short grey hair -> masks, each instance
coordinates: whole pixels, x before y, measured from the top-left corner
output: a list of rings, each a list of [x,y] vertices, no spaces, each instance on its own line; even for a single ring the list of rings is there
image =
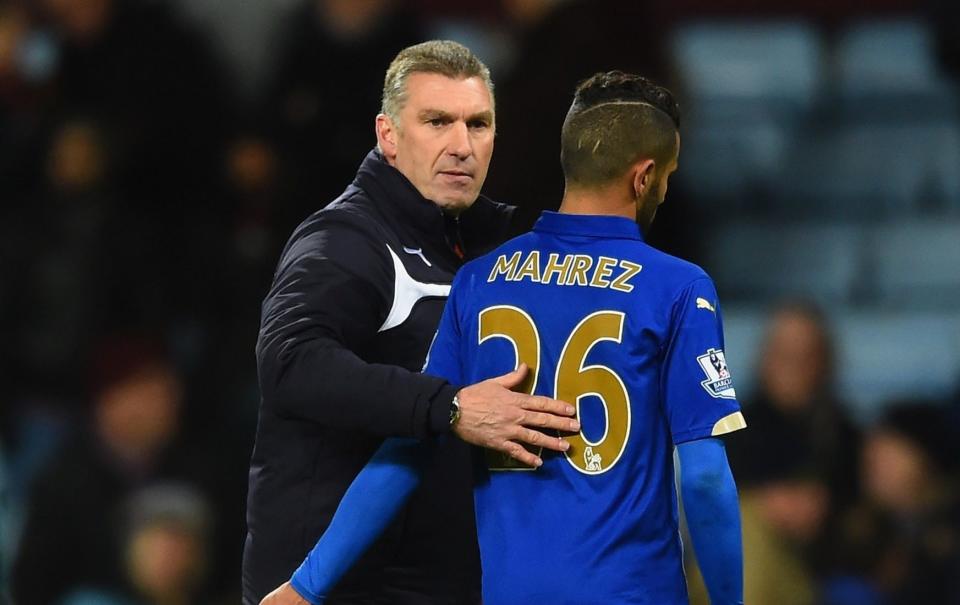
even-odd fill
[[[485,84],[491,96],[491,104],[494,104],[494,87],[488,67],[469,49],[460,43],[447,40],[431,40],[402,49],[388,67],[384,82],[382,97],[381,112],[399,124],[399,115],[407,100],[407,81],[410,75],[416,73],[435,73],[455,79],[480,78]]]

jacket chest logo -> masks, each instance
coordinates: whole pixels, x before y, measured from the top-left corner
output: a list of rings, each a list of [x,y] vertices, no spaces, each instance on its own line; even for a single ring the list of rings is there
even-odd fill
[[[409,254],[419,256],[424,263],[427,267],[432,267],[432,265],[423,254],[422,248],[410,248],[403,245],[403,251]]]
[[[393,303],[386,319],[377,332],[382,332],[398,326],[408,319],[414,307],[421,299],[430,297],[445,298],[449,295],[450,285],[420,282],[411,277],[397,253],[388,245],[387,248],[391,256],[394,267],[394,292]],[[418,255],[428,266],[432,266],[423,255],[421,249],[409,249],[404,246],[404,251],[408,253]]]

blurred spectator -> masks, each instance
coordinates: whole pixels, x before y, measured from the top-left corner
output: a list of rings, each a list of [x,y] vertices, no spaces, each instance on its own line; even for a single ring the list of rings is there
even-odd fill
[[[369,74],[383,72],[399,49],[422,40],[423,34],[418,21],[402,2],[391,0],[306,0],[292,15],[281,39],[281,46],[264,101],[264,120],[270,128],[288,172],[283,175],[300,220],[317,209],[322,200],[332,199],[341,192],[343,181],[352,179],[359,159],[375,145],[372,116],[379,112],[382,83]]]
[[[246,422],[255,423],[257,404],[256,370],[250,344],[255,335],[260,313],[260,303],[270,285],[276,261],[289,234],[303,217],[295,215],[280,202],[279,161],[274,151],[259,137],[252,135],[240,135],[232,142],[222,170],[222,214],[225,228],[221,239],[211,240],[211,248],[216,250],[221,268],[208,279],[217,290],[231,293],[232,303],[226,315],[221,308],[218,324],[211,326],[219,352],[214,368],[207,360],[207,371],[220,378],[210,384],[215,390],[209,398],[229,402],[230,410],[221,410],[220,418],[236,416],[238,401],[249,400],[248,416],[243,417]],[[244,381],[236,379],[238,368],[243,368]]]
[[[731,464],[742,492],[746,602],[803,605],[817,602],[817,575],[823,563],[823,541],[830,532],[839,511],[855,497],[858,435],[833,392],[834,368],[833,346],[826,322],[818,309],[805,303],[790,303],[779,308],[772,316],[762,350],[758,393],[745,409],[750,429],[728,440]]]
[[[61,60],[57,82],[59,96],[56,109],[63,115],[88,114],[108,126],[108,132],[117,149],[118,174],[125,192],[141,204],[148,200],[169,211],[186,202],[184,195],[205,188],[214,174],[225,124],[230,112],[225,111],[226,92],[215,59],[201,39],[174,18],[173,13],[165,4],[132,0],[43,0],[44,13],[59,36]]]
[[[51,132],[43,158],[26,163],[48,167],[21,187],[9,191],[11,203],[0,211],[0,229],[4,236],[0,265],[7,282],[24,286],[0,291],[0,306],[6,318],[17,318],[19,333],[33,327],[21,364],[42,369],[40,383],[73,391],[76,369],[90,352],[82,347],[84,339],[109,327],[160,323],[182,333],[191,325],[201,325],[218,311],[222,293],[209,287],[208,276],[218,274],[214,244],[225,222],[214,202],[225,133],[233,115],[219,69],[202,39],[180,23],[163,3],[134,0],[45,0],[28,5],[47,28],[31,35],[47,41],[47,54],[54,56],[49,98],[43,106],[26,102]],[[66,367],[74,369],[69,381],[56,380]],[[209,337],[201,328],[198,340],[205,345]],[[18,129],[22,121],[15,112],[11,121]],[[0,143],[8,129],[0,129]]]
[[[125,519],[126,523],[122,541],[123,560],[121,565],[124,576],[121,584],[103,589],[82,589],[74,591],[62,601],[62,605],[187,605],[209,602],[210,595],[204,595],[202,589],[208,565],[207,541],[210,510],[202,496],[190,487],[176,484],[161,484],[145,488],[133,494],[126,504]]]
[[[205,487],[205,458],[178,440],[182,391],[180,379],[159,342],[141,337],[117,337],[106,342],[96,359],[93,380],[94,401],[88,430],[80,430],[33,485],[20,551],[13,572],[13,594],[19,603],[53,604],[74,588],[119,586],[122,582],[120,536],[115,533],[119,507],[135,488],[162,479],[184,479]]]
[[[224,176],[225,209],[234,218],[229,231],[231,241],[226,243],[232,259],[251,282],[257,283],[259,289],[249,293],[249,298],[259,300],[269,285],[275,257],[280,251],[287,235],[303,217],[292,216],[286,208],[277,203],[280,196],[279,190],[278,159],[272,149],[256,136],[238,136],[231,145],[223,170]],[[254,275],[248,275],[252,269]]]
[[[53,39],[32,21],[26,8],[18,3],[0,1],[0,187],[5,203],[0,212],[0,221],[27,188],[38,180],[44,126],[54,91],[52,80],[57,61]]]
[[[817,461],[811,458],[809,450],[799,447],[785,447],[765,465],[766,473],[749,482],[739,481],[742,527],[744,566],[744,603],[787,605],[816,605],[820,604],[818,552],[828,529],[831,499],[825,479],[819,474]],[[709,602],[698,575],[692,574],[691,601],[694,605],[705,605]],[[757,430],[754,425],[749,425],[749,430]]]
[[[903,605],[919,603],[960,603],[960,502],[958,498],[956,475],[960,453],[955,432],[942,406],[921,402],[902,402],[890,407],[881,422],[869,432],[865,441],[861,471],[864,494],[861,503],[846,516],[835,549],[841,575],[827,583],[828,594],[859,585],[860,592],[877,594],[876,604]],[[842,603],[840,598],[832,598],[831,603]]]
[[[780,605],[813,605],[818,595],[816,569],[811,562],[814,550],[824,531],[830,499],[826,484],[812,471],[810,461],[798,457],[792,461],[780,460],[783,465],[769,479],[742,490],[741,505],[742,510],[744,561],[744,602],[757,603],[776,603]]]
[[[0,321],[10,345],[1,356],[16,378],[7,383],[13,392],[42,389],[42,395],[68,399],[73,398],[82,384],[82,363],[107,311],[109,279],[115,274],[107,266],[110,222],[114,196],[108,183],[109,160],[99,125],[82,119],[65,121],[53,132],[45,160],[45,179],[43,187],[26,197],[21,210],[10,214],[0,227],[5,263],[4,274],[12,286],[0,293],[5,312]]]
[[[751,429],[729,439],[731,462],[739,484],[744,487],[776,479],[784,461],[799,457],[809,462],[811,471],[826,482],[834,510],[852,501],[856,493],[859,435],[834,390],[834,347],[826,321],[819,309],[807,303],[787,303],[772,314],[760,355],[759,383],[758,392],[746,406],[745,413]]]
[[[170,230],[156,220],[156,214],[126,203],[115,185],[116,151],[106,125],[90,117],[79,116],[62,120],[51,129],[44,160],[44,180],[21,199],[0,224],[0,267],[6,281],[0,291],[0,326],[10,345],[0,352],[4,368],[12,373],[6,383],[14,396],[66,401],[76,400],[83,389],[83,369],[96,339],[107,331],[144,322],[161,323],[180,316],[205,312],[203,301],[216,297],[205,282],[203,289],[194,282],[215,274],[207,265],[213,255],[198,250],[200,237],[194,233],[209,223],[202,220],[188,221],[179,229],[177,246],[169,246]],[[184,210],[178,217],[190,217]]]

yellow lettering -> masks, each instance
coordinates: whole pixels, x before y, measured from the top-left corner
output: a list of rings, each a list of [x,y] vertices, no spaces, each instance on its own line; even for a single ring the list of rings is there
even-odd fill
[[[515,281],[521,281],[525,277],[530,277],[533,282],[540,282],[540,270],[539,261],[540,263],[539,251],[533,249],[529,254],[522,266],[513,279]]]
[[[602,288],[609,287],[610,283],[606,278],[612,275],[612,267],[616,265],[617,260],[613,258],[601,256],[596,266],[590,285],[594,287],[598,287]]]
[[[578,254],[573,257],[573,264],[564,285],[588,285],[587,272],[594,262],[591,256]]]
[[[542,276],[542,283],[546,284],[550,283],[554,275],[558,275],[557,284],[562,285],[565,281],[570,268],[572,258],[571,255],[565,255],[562,263],[558,262],[559,258],[559,254],[555,253],[550,253],[547,264]]]
[[[623,273],[612,282],[611,288],[624,292],[631,292],[635,286],[626,282],[642,270],[642,265],[625,260],[621,260],[619,264],[620,268],[624,269]]]
[[[513,276],[516,271],[521,255],[521,251],[517,251],[507,260],[506,255],[500,255],[497,259],[495,264],[488,278],[488,282],[493,282],[500,275],[506,275],[507,281],[512,280]]]

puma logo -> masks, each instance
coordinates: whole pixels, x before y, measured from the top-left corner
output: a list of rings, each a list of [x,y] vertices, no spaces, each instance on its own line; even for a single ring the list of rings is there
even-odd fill
[[[432,267],[432,264],[427,260],[422,251],[422,248],[411,248],[404,246],[403,247],[404,252],[414,255],[419,256],[424,263],[429,267]]]
[[[382,332],[398,326],[408,319],[417,303],[424,298],[446,298],[449,294],[450,284],[428,283],[420,282],[411,277],[400,258],[389,245],[386,246],[393,261],[394,269],[394,294],[392,306],[386,319],[378,331]]]
[[[699,296],[696,300],[696,304],[698,309],[705,309],[711,312],[716,313],[715,307],[709,302],[705,299]]]

